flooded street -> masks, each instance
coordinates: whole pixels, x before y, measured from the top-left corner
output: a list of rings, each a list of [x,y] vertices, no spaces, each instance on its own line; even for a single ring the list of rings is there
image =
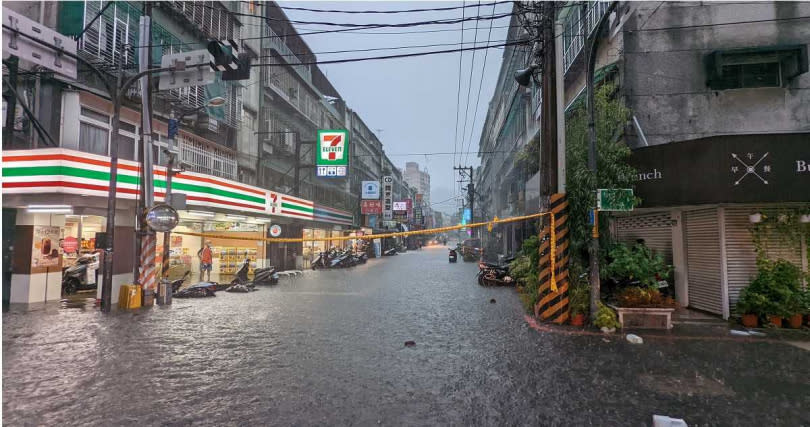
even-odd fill
[[[517,294],[511,288],[482,288],[475,283],[475,263],[448,264],[445,247],[434,246],[344,270],[312,271],[250,294],[218,293],[216,298],[176,300],[172,307],[103,315],[94,309],[48,307],[34,312],[11,311],[3,314],[3,419],[5,425],[371,425],[448,425],[649,425],[653,413],[685,418],[690,425],[797,425],[810,423],[810,352],[782,344],[729,341],[651,339],[636,347],[620,338],[538,332],[528,327]]]

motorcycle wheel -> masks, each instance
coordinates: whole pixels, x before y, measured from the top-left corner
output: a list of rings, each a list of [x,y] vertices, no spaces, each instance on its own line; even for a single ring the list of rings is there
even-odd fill
[[[65,295],[71,295],[76,294],[76,293],[78,289],[78,280],[74,278],[71,278],[66,281],[63,285],[63,291]]]
[[[484,281],[484,274],[480,273],[479,273],[477,277],[478,284],[481,286],[486,286],[486,284]]]

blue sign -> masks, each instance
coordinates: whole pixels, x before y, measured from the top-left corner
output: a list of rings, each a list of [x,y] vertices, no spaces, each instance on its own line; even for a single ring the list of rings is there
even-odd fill
[[[380,196],[380,185],[378,181],[362,181],[362,199],[379,200]]]
[[[469,208],[465,208],[463,212],[463,222],[464,224],[468,223],[472,220],[471,213],[471,209]]]

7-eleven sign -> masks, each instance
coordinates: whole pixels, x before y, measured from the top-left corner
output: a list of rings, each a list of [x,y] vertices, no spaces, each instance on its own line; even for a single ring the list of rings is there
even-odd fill
[[[346,176],[349,156],[349,149],[348,132],[345,130],[319,130],[316,163],[316,168],[317,176],[336,177]]]

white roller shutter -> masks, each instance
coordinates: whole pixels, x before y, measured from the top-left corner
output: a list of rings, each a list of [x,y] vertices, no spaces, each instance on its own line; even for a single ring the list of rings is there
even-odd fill
[[[670,213],[666,212],[663,213],[623,217],[616,218],[617,241],[632,245],[639,239],[643,239],[646,246],[663,255],[666,262],[671,265],[673,263],[672,250],[672,235]]]
[[[689,306],[698,309],[722,315],[723,311],[722,282],[722,266],[720,242],[720,234],[717,208],[685,212],[685,217],[688,275]]]
[[[757,274],[756,257],[749,215],[756,211],[770,216],[778,213],[766,208],[762,209],[731,207],[725,210],[726,247],[728,275],[729,299],[730,306],[734,307],[738,299],[740,291],[747,286]],[[802,263],[800,246],[793,247],[779,239],[767,239],[763,242],[766,249],[766,256],[770,259],[784,259],[801,268]]]

